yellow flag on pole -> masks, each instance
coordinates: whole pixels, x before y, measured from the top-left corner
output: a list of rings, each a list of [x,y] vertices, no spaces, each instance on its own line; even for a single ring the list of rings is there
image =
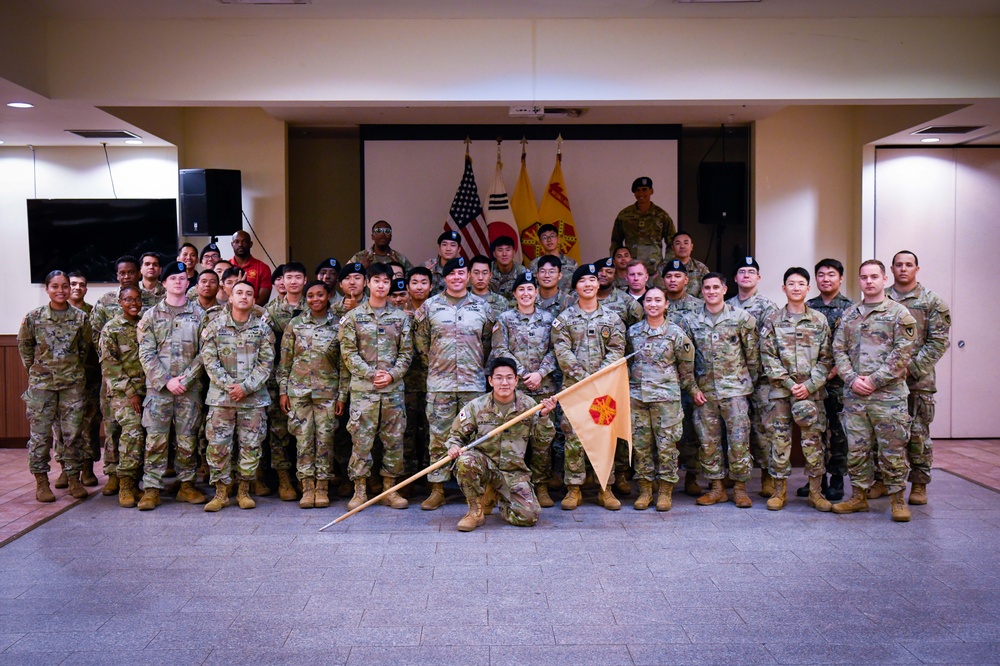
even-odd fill
[[[610,480],[614,470],[614,459],[618,438],[628,442],[630,459],[632,447],[632,427],[630,409],[628,372],[625,358],[609,366],[609,371],[584,380],[572,387],[572,391],[559,399],[565,417],[569,419],[593,467],[599,482],[604,489]]]
[[[526,166],[526,154],[522,143],[521,167],[515,189],[510,199],[511,209],[518,227],[523,262],[527,265],[534,259],[544,254],[538,235],[538,209]]]
[[[581,262],[579,245],[574,221],[569,202],[568,195],[561,167],[561,151],[557,156],[556,163],[539,207],[539,223],[543,225],[549,223],[557,227],[559,236],[561,253],[569,256],[579,263]]]

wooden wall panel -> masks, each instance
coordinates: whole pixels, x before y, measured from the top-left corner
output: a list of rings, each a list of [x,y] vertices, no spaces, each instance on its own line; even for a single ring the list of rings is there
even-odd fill
[[[2,387],[0,387],[0,412],[0,438],[8,439],[13,438],[26,441],[29,433],[27,420],[23,403],[21,396],[27,387],[27,375],[22,364],[17,350],[16,336],[3,334],[0,338],[0,372],[2,372]]]

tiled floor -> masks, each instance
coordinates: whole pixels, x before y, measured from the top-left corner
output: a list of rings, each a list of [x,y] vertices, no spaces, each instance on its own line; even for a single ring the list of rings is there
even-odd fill
[[[767,512],[759,497],[747,512],[729,505],[701,508],[682,494],[671,512],[608,512],[590,504],[575,512],[547,509],[539,526],[524,530],[503,525],[494,513],[484,528],[462,535],[453,529],[464,508],[456,502],[434,513],[374,507],[321,534],[317,528],[343,512],[343,500],[329,510],[306,511],[268,497],[252,512],[230,507],[215,515],[167,500],[153,513],[119,509],[112,498],[93,497],[0,549],[0,664],[229,663],[640,664],[1000,663],[1000,504],[997,493],[948,473],[937,472],[928,507],[915,507],[911,524],[891,523],[886,499],[876,500],[870,513],[845,516],[816,513],[796,497],[784,512]]]

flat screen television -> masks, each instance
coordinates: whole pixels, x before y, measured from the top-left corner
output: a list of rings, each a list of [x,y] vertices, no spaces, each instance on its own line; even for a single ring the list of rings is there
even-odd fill
[[[83,272],[91,283],[117,283],[114,262],[118,257],[128,254],[138,257],[148,251],[157,252],[169,259],[175,258],[178,245],[177,199],[27,199],[31,283],[42,283],[49,272],[58,269],[68,272],[76,270]]]

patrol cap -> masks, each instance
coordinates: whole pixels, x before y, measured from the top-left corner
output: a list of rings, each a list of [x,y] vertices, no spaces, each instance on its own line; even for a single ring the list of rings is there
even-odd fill
[[[366,270],[362,263],[357,262],[346,264],[341,268],[338,277],[341,282],[348,276],[354,274],[366,275]]]
[[[502,247],[507,246],[512,248],[516,247],[516,242],[512,237],[505,235],[499,236],[491,242],[491,251],[493,251],[498,247]]]
[[[467,268],[468,264],[464,257],[456,257],[447,262],[442,269],[442,277],[446,277],[454,270],[462,268]]]
[[[407,293],[406,280],[403,278],[393,279],[391,283],[389,294],[401,293]]]
[[[221,256],[221,251],[219,247],[216,242],[211,242],[203,248],[200,254],[200,259],[203,259],[206,253],[211,252],[217,253]]]
[[[594,264],[598,270],[605,268],[614,268],[614,261],[612,257],[606,257],[594,262]]]
[[[334,258],[330,257],[322,261],[317,265],[315,270],[315,274],[318,274],[321,270],[326,269],[334,269],[338,274],[341,267],[338,261]]]
[[[751,267],[755,269],[759,272],[760,268],[755,258],[751,256],[746,256],[742,260],[737,267],[737,271],[741,268],[747,267]]]
[[[537,233],[539,237],[544,233],[548,232],[552,232],[558,234],[558,230],[555,224],[547,223],[540,226]]]
[[[160,278],[161,282],[165,282],[170,276],[177,274],[182,274],[186,275],[186,265],[182,262],[174,261],[166,264],[162,269]]]
[[[667,262],[664,268],[662,273],[664,277],[670,272],[678,272],[686,274],[687,272],[683,264],[680,260],[674,259]]]
[[[585,264],[578,267],[574,272],[572,277],[571,286],[575,289],[579,280],[584,277],[590,275],[597,276],[598,266],[594,264]]]
[[[454,231],[446,231],[439,235],[437,242],[439,245],[443,242],[448,241],[452,241],[461,244],[462,240],[461,236],[458,232]]]
[[[648,177],[643,176],[635,179],[632,184],[631,191],[634,192],[641,187],[653,188],[652,180]]]
[[[513,284],[513,290],[515,291],[520,286],[526,284],[530,284],[537,287],[537,281],[533,271],[528,270],[517,276]]]

